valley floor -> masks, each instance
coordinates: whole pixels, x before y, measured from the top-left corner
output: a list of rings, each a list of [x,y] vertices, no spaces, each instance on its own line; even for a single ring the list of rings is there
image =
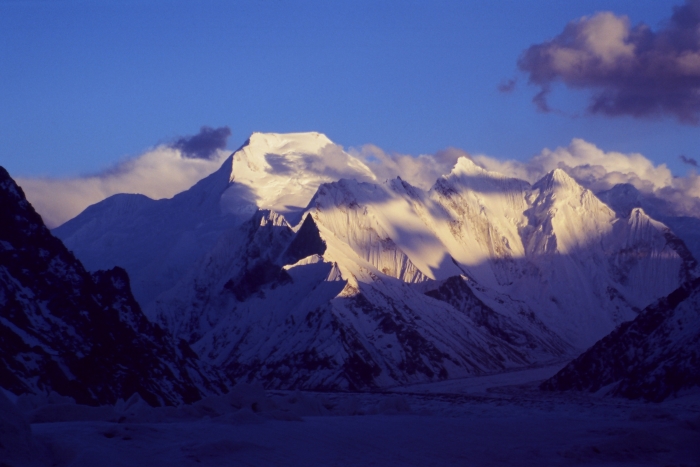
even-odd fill
[[[561,365],[474,378],[396,388],[383,393],[343,394],[324,394],[274,391],[266,393],[276,407],[288,407],[286,411],[274,411],[242,409],[220,415],[156,422],[144,411],[141,416],[122,417],[121,422],[89,421],[34,423],[31,430],[55,466],[196,466],[496,466],[515,465],[552,466],[622,465],[700,466],[700,392],[660,404],[651,404],[584,394],[554,394],[537,391],[537,382],[555,373]]]

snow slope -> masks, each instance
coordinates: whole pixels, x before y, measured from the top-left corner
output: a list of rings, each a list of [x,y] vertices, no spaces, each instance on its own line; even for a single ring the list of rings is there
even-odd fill
[[[531,187],[527,183],[485,171],[463,157],[450,174],[439,179],[427,194],[399,179],[376,185],[345,180],[321,186],[309,208],[321,228],[328,229],[330,238],[342,248],[349,249],[383,273],[407,282],[446,278],[462,274],[470,278],[475,289],[493,307],[507,314],[515,310],[536,313],[537,318],[571,344],[582,349],[594,342],[621,322],[633,318],[638,310],[671,291],[689,277],[695,266],[683,246],[666,227],[637,210],[621,218],[561,170],[555,170]],[[498,306],[498,301],[512,305]]]

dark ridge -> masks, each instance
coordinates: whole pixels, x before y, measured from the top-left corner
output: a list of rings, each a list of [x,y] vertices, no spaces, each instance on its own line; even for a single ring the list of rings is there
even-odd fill
[[[150,405],[172,405],[199,400],[206,391],[218,392],[226,390],[218,377],[204,369],[191,349],[186,349],[158,326],[148,321],[132,294],[128,275],[123,269],[117,268],[90,274],[61,241],[52,235],[7,171],[0,166],[0,315],[3,319],[0,329],[0,386],[16,394],[54,391],[61,395],[73,397],[78,403],[93,405],[112,404],[137,392]]]
[[[299,230],[284,254],[284,264],[293,264],[304,258],[314,254],[322,255],[326,250],[326,243],[321,237],[318,228],[315,223],[311,214],[307,214]]]
[[[264,260],[256,263],[236,279],[231,279],[225,283],[224,289],[233,293],[238,301],[242,302],[260,291],[266,285],[270,285],[275,286],[291,282],[291,278],[284,269],[268,260]]]
[[[613,384],[609,394],[628,398],[659,402],[687,388],[700,387],[700,314],[691,315],[690,321],[676,314],[677,308],[687,300],[695,298],[700,294],[700,278],[685,284],[664,298],[642,311],[638,317],[619,326],[551,378],[540,385],[541,390],[556,391],[576,390],[594,392]],[[694,333],[681,344],[674,343],[669,337],[676,327],[695,329]]]

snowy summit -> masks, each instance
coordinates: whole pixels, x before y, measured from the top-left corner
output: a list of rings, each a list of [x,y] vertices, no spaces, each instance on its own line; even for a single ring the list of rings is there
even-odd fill
[[[253,133],[249,139],[223,166],[230,166],[230,178],[231,186],[223,193],[221,200],[222,212],[251,215],[256,209],[267,209],[284,214],[292,224],[299,220],[299,213],[307,206],[320,184],[344,178],[367,180],[375,180],[374,174],[362,162],[346,153],[323,134],[314,132],[286,134],[266,133]]]

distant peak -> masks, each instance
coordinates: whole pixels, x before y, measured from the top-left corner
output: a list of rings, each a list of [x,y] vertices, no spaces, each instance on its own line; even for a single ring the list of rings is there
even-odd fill
[[[584,189],[581,185],[567,173],[562,169],[556,168],[540,179],[533,187],[546,190],[547,191],[558,191],[561,189]]]
[[[450,173],[439,178],[433,188],[441,191],[453,189],[459,190],[465,188],[471,190],[482,192],[488,192],[501,191],[506,192],[527,190],[531,186],[528,182],[516,178],[512,178],[498,172],[490,171],[480,166],[470,158],[462,156],[457,161],[454,167]]]
[[[629,183],[620,183],[615,185],[609,190],[610,192],[622,195],[630,195],[639,196],[641,193],[635,186]]]

